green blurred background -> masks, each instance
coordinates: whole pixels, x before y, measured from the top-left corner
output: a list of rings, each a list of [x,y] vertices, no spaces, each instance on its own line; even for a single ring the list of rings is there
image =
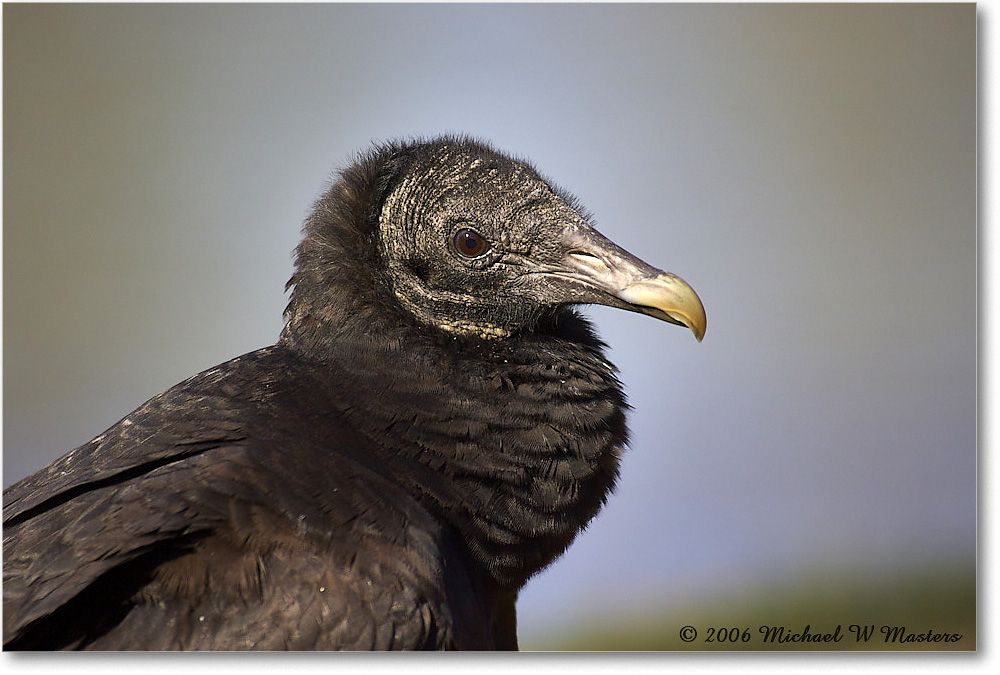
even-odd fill
[[[863,623],[965,634],[963,641],[936,648],[975,647],[976,497],[976,11],[975,5],[446,5],[424,6],[8,5],[3,6],[4,94],[4,481],[7,486],[104,430],[149,397],[204,368],[274,341],[282,326],[283,292],[301,222],[332,171],[373,140],[450,131],[473,133],[530,160],[589,207],[603,233],[646,260],[686,278],[708,307],[709,332],[701,345],[676,328],[621,311],[591,309],[630,393],[633,439],[616,496],[563,558],[528,584],[519,603],[521,647],[532,649],[732,649],[733,645],[680,642],[679,630],[783,624],[791,630]]]

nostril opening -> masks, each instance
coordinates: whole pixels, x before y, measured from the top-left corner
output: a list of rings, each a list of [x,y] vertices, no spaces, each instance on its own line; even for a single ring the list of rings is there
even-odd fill
[[[584,262],[592,264],[603,264],[603,261],[596,255],[585,250],[572,250],[568,255],[580,259]]]
[[[574,260],[577,264],[583,265],[589,268],[607,268],[608,264],[600,257],[586,250],[579,249],[571,251],[567,256],[570,260]]]

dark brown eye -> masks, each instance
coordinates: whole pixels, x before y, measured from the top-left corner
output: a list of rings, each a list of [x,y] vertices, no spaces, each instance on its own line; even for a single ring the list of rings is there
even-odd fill
[[[471,258],[477,257],[490,250],[490,244],[483,236],[470,229],[463,228],[457,231],[454,236],[453,241],[455,249],[463,256]]]

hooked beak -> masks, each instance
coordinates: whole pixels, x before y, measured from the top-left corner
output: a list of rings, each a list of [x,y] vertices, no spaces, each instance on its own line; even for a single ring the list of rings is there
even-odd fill
[[[602,304],[638,312],[690,329],[699,342],[703,339],[706,328],[706,316],[704,308],[694,289],[678,276],[653,267],[621,248],[590,227],[581,225],[564,231],[564,243],[568,248],[561,265],[563,274],[585,288],[583,302]]]
[[[703,339],[706,328],[706,317],[704,308],[694,289],[681,278],[667,272],[663,272],[655,277],[640,280],[627,286],[616,293],[617,296],[632,305],[638,311],[657,318],[689,328],[699,342]]]

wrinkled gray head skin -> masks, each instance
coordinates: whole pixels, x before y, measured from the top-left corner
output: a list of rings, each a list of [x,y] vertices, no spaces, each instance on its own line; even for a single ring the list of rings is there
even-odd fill
[[[540,273],[546,266],[543,261],[557,260],[567,253],[560,232],[569,227],[587,228],[585,220],[529,167],[500,157],[468,152],[468,147],[444,145],[418,160],[387,198],[380,214],[380,222],[394,227],[380,227],[380,247],[395,275],[391,275],[394,295],[399,302],[422,321],[451,332],[499,338],[531,322],[551,301],[564,302],[572,298],[554,297]],[[455,239],[470,231],[486,242],[478,256],[460,251]]]
[[[567,305],[597,303],[638,311],[690,327],[699,340],[704,332],[704,311],[693,290],[677,277],[657,270],[619,248],[593,229],[573,200],[548,184],[533,168],[477,144],[445,140],[420,147],[388,193],[379,214],[378,245],[389,272],[387,278],[397,302],[421,322],[447,332],[484,338],[502,338],[533,325],[545,312]]]

